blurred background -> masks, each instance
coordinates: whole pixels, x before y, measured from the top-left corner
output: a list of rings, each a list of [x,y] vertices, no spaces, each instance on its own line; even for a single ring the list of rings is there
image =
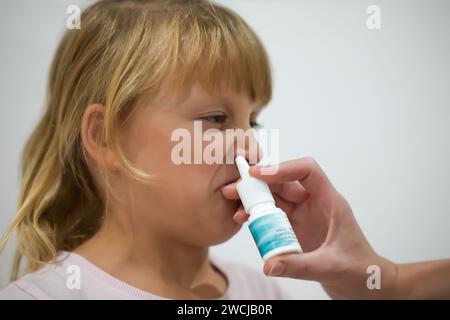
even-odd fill
[[[396,262],[407,262],[450,257],[450,26],[450,2],[446,0],[347,0],[337,1],[311,0],[307,1],[293,0],[217,0],[242,15],[258,34],[268,50],[274,71],[274,98],[259,119],[266,128],[280,128],[280,149],[281,161],[311,155],[318,161],[336,187],[348,200],[358,221],[370,242],[378,253]],[[4,232],[15,213],[19,184],[19,157],[24,144],[41,114],[49,65],[58,42],[66,26],[68,5],[77,5],[83,8],[93,1],[59,0],[2,0],[0,7],[0,129],[1,162],[0,171],[0,233]],[[262,262],[248,230],[245,226],[234,238],[212,249],[213,253],[262,269]],[[294,299],[328,299],[318,283],[297,280],[277,279]],[[0,257],[0,288],[7,284],[14,250],[13,240]],[[367,21],[371,17],[366,8],[375,4],[380,10],[380,29],[368,29]]]

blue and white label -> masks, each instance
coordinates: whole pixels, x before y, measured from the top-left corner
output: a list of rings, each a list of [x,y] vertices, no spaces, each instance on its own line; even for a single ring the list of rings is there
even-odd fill
[[[299,245],[294,232],[285,214],[273,213],[274,214],[269,214],[259,217],[249,224],[249,228],[259,251],[262,257],[272,250],[278,248],[291,245]]]

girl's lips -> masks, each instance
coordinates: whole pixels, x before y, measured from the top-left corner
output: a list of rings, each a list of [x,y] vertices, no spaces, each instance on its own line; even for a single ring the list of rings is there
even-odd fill
[[[240,179],[238,178],[233,178],[226,181],[226,182],[220,185],[220,186],[216,189],[220,191],[222,188],[228,185],[238,181]]]

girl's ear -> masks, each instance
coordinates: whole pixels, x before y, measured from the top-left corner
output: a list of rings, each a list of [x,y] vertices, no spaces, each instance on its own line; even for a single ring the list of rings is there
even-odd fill
[[[119,165],[112,151],[107,144],[103,132],[104,119],[103,106],[100,104],[91,104],[86,109],[82,117],[81,134],[83,146],[88,156],[97,162],[98,165],[103,166],[110,171],[119,171]]]

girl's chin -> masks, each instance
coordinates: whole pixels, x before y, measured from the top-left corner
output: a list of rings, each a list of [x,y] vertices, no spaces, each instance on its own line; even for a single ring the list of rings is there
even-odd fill
[[[209,240],[210,244],[208,245],[217,245],[222,243],[228,240],[234,236],[240,229],[242,225],[234,221],[231,216],[231,218],[227,221],[223,221],[223,223],[219,225],[212,226],[209,230]],[[214,230],[216,230],[216,232],[212,233],[210,232]]]
[[[232,217],[239,207],[241,203],[239,200],[230,200],[225,198],[220,194],[219,198],[216,203],[217,204],[216,209],[218,211],[223,212],[223,214],[226,214],[231,216]]]
[[[232,218],[239,207],[240,203],[239,201],[228,200],[222,197],[223,198],[214,201],[214,206],[208,209],[207,218],[203,219],[203,224],[200,228],[204,231],[198,230],[196,231],[202,235],[203,235],[203,239],[208,243],[205,245],[216,245],[226,241],[233,237],[240,229],[243,226]]]

